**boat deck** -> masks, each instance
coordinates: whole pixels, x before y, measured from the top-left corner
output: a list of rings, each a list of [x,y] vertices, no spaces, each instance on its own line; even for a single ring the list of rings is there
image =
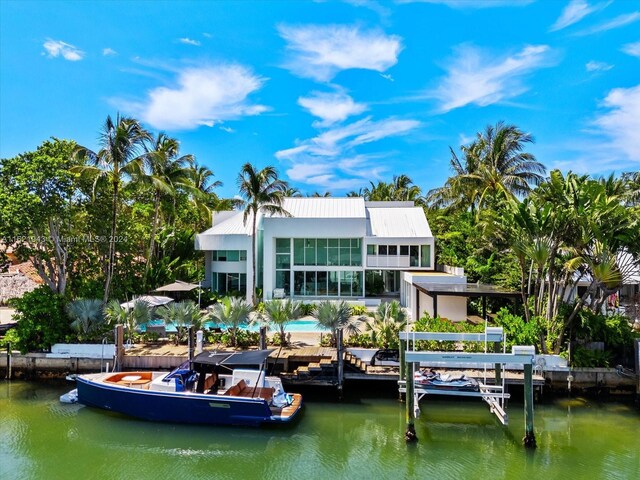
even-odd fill
[[[281,408],[272,406],[270,407],[273,415],[281,417],[283,419],[287,419],[291,417],[298,411],[301,406],[302,400],[302,396],[299,394],[293,394],[293,400],[292,404],[286,407]]]

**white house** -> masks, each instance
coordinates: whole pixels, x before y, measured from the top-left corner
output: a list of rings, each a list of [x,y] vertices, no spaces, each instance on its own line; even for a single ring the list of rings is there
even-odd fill
[[[283,206],[290,216],[260,216],[258,220],[257,253],[257,286],[263,288],[263,299],[284,296],[307,300],[338,298],[352,300],[379,299],[386,296],[400,297],[403,271],[417,273],[434,271],[434,239],[423,210],[410,202],[365,202],[363,198],[310,197],[306,198],[285,198]],[[214,213],[212,228],[196,236],[196,248],[205,252],[205,285],[220,293],[241,292],[249,298],[252,288],[251,218],[245,224],[242,212],[230,211]]]

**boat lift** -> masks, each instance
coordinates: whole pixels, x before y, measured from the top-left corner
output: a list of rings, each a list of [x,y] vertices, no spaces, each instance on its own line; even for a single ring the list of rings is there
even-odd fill
[[[489,405],[491,413],[495,414],[503,425],[508,425],[508,417],[505,407],[505,401],[511,396],[506,392],[504,370],[505,364],[522,364],[524,369],[525,411],[525,436],[523,440],[525,446],[535,448],[536,443],[533,425],[533,367],[536,349],[532,346],[513,346],[511,354],[505,351],[505,336],[502,327],[485,327],[485,333],[414,332],[401,332],[399,336],[400,340],[400,370],[399,391],[406,395],[407,430],[405,436],[407,442],[417,441],[415,430],[415,419],[419,412],[418,402],[426,395],[432,394],[475,397],[479,397]],[[416,385],[414,379],[415,365],[422,362],[447,366],[458,364],[484,366],[484,377],[477,391],[467,391],[445,390]],[[434,341],[459,341],[485,342],[485,353],[445,352],[423,351],[416,350],[416,342],[421,340]],[[487,365],[493,365],[495,373],[494,383],[489,383],[487,377]],[[494,344],[494,352],[487,352],[488,343]]]

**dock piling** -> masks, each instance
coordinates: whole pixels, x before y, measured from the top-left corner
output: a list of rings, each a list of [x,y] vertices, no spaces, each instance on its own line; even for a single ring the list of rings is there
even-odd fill
[[[533,422],[534,417],[533,404],[533,391],[532,364],[524,364],[524,397],[525,419],[525,436],[523,439],[524,446],[527,448],[537,448]]]
[[[6,379],[11,380],[12,376],[12,346],[10,342],[7,345],[7,370]]]
[[[417,435],[415,429],[415,401],[416,401],[414,393],[414,362],[409,362],[406,369],[406,373],[407,377],[405,385],[406,385],[406,409],[407,429],[405,435],[405,441],[408,443],[414,443],[418,441]]]
[[[337,377],[338,385],[338,393],[339,399],[342,399],[343,393],[344,369],[344,362],[343,339],[343,329],[339,328],[336,332],[337,359],[338,365],[338,379]]]
[[[124,360],[124,326],[120,324],[115,326],[115,330],[116,358],[114,367],[114,371],[122,371]]]

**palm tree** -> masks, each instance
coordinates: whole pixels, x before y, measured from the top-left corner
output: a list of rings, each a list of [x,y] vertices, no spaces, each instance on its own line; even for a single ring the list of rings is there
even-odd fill
[[[94,194],[97,183],[106,182],[111,185],[112,193],[111,230],[103,301],[108,301],[115,263],[115,243],[117,231],[116,225],[119,195],[127,179],[141,178],[143,170],[143,151],[145,142],[151,141],[151,136],[134,118],[122,117],[118,114],[115,123],[109,115],[103,127],[100,138],[101,149],[96,153],[85,147],[79,146],[76,151],[76,155],[85,160],[88,164],[77,168],[81,173],[88,174],[95,178],[94,183]]]
[[[201,218],[206,218],[206,223],[211,222],[211,213],[215,210],[231,210],[237,205],[237,201],[230,199],[220,199],[214,190],[222,185],[222,182],[214,179],[215,175],[208,167],[199,165],[192,157],[189,162],[189,170],[190,184],[185,189],[189,195],[191,201],[198,211]]]
[[[264,303],[265,312],[262,316],[267,318],[268,323],[277,326],[279,329],[281,346],[286,346],[285,329],[287,324],[297,319],[301,316],[302,308],[302,302],[290,299],[284,300],[272,300]]]
[[[350,335],[360,333],[359,324],[361,319],[352,319],[351,314],[351,309],[345,301],[334,302],[336,301],[323,300],[314,307],[312,315],[316,319],[318,326],[330,329],[332,337],[332,345],[338,348],[338,330],[345,330]]]
[[[381,303],[374,314],[373,318],[368,321],[365,325],[365,329],[371,332],[371,338],[374,344],[378,344],[385,348],[398,348],[400,331],[406,326],[407,321],[407,317],[406,313],[397,300],[390,302]]]
[[[257,218],[259,213],[274,215],[291,216],[283,207],[283,191],[286,187],[286,183],[278,179],[277,170],[270,165],[258,171],[249,163],[245,163],[242,168],[237,181],[240,195],[244,198],[244,214],[243,219],[245,226],[251,218],[252,226],[252,283],[253,287],[251,295],[252,304],[256,306],[256,250]]]
[[[231,336],[233,346],[237,347],[237,334],[240,327],[248,324],[249,315],[253,310],[252,305],[248,303],[240,297],[225,297],[219,302],[215,304],[211,307],[211,315],[217,322],[226,326]]]
[[[429,192],[428,199],[433,206],[456,206],[474,209],[480,209],[489,198],[497,202],[499,195],[508,198],[528,194],[533,186],[539,185],[543,180],[542,174],[546,171],[544,165],[536,161],[534,155],[523,151],[526,144],[535,142],[533,137],[515,126],[499,122],[494,126],[488,125],[483,132],[479,132],[475,141],[469,145],[461,147],[464,157],[463,163],[451,148],[451,166],[455,174],[447,180],[444,187]]]
[[[179,142],[175,139],[169,137],[164,133],[160,133],[155,140],[152,149],[144,157],[149,173],[140,177],[140,183],[149,184],[153,190],[154,213],[144,276],[146,285],[148,271],[154,252],[155,240],[158,224],[161,199],[163,195],[174,196],[179,185],[189,185],[189,175],[186,165],[193,160],[191,155],[179,156]]]
[[[174,323],[178,332],[178,342],[184,341],[188,328],[193,327],[197,330],[201,329],[206,316],[202,314],[195,302],[189,300],[181,302],[173,302],[157,309],[156,315],[167,323]]]
[[[95,299],[78,299],[66,305],[66,312],[72,320],[70,327],[78,333],[78,339],[82,341],[87,339],[99,332],[105,324],[105,318],[103,314],[103,308],[104,304],[101,300]]]
[[[302,197],[302,194],[298,188],[292,187],[285,185],[283,188],[282,193],[284,197]]]
[[[119,301],[115,300],[110,300],[104,307],[103,313],[106,320],[112,325],[119,324],[124,324],[128,333],[130,342],[133,342],[133,335],[137,327],[142,324],[147,323],[151,320],[151,310],[148,304],[142,301],[135,301],[133,307],[129,309],[122,307]]]

